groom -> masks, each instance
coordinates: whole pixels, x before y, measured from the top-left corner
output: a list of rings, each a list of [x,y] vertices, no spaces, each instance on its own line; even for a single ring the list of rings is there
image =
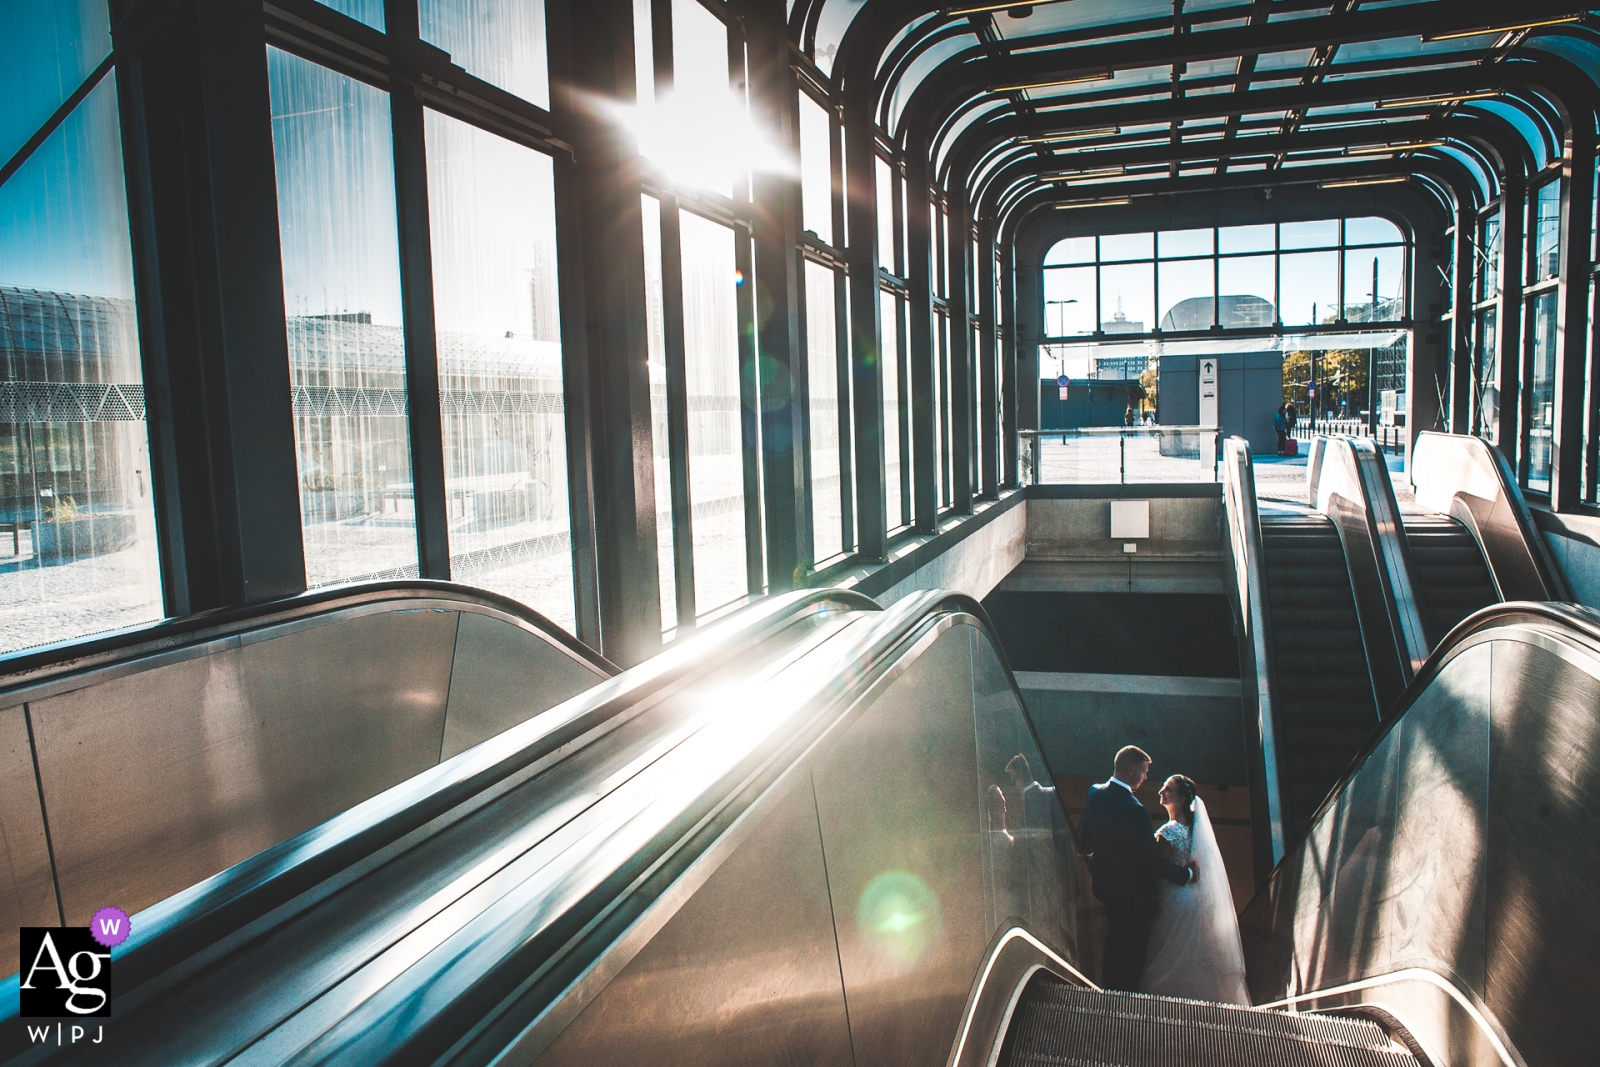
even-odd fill
[[[1158,878],[1183,886],[1199,877],[1194,864],[1184,867],[1162,858],[1155,840],[1153,818],[1134,793],[1148,776],[1152,759],[1138,747],[1126,746],[1115,755],[1113,778],[1090,788],[1078,847],[1089,859],[1094,894],[1108,910],[1109,930],[1104,948],[1101,984],[1108,989],[1138,991],[1157,902]]]

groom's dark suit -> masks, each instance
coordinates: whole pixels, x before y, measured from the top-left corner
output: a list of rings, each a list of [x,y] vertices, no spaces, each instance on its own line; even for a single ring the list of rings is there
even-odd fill
[[[1109,930],[1104,949],[1101,983],[1107,988],[1137,991],[1142,972],[1157,901],[1158,880],[1163,878],[1181,886],[1190,880],[1190,870],[1162,857],[1154,837],[1154,820],[1148,811],[1123,783],[1114,780],[1090,786],[1078,847],[1089,856],[1094,896],[1108,909]]]

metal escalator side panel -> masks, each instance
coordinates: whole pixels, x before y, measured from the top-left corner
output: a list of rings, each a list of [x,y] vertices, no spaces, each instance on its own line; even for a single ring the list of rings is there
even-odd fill
[[[821,670],[840,677],[844,704],[824,714],[820,731],[723,833],[648,905],[524,1031],[508,1038],[500,1022],[452,1062],[483,1062],[490,1053],[553,1064],[607,1062],[645,1054],[652,1063],[877,1062],[887,1054],[927,1061],[950,1054],[961,1014],[994,934],[1024,922],[1062,959],[1074,941],[1071,876],[1058,859],[1071,853],[1071,835],[1019,697],[983,619],[948,609],[919,627],[889,660],[871,671]],[[825,893],[830,980],[815,959],[821,929],[814,892],[820,883]],[[802,866],[775,881],[769,860],[751,864],[742,857],[777,853]],[[530,1016],[530,1006],[504,1012],[505,1021]]]
[[[1240,918],[1255,1001],[1321,1010],[1361,1003],[1377,1005],[1402,1020],[1438,1063],[1588,1063],[1600,1033],[1592,1005],[1596,986],[1584,961],[1600,944],[1600,929],[1590,905],[1600,859],[1577,843],[1588,838],[1600,800],[1588,769],[1576,770],[1572,753],[1600,749],[1600,614],[1564,605],[1516,604],[1486,608],[1456,627],[1408,689],[1397,713],[1374,738],[1315,817],[1311,829]]]
[[[1234,589],[1233,608],[1239,629],[1245,722],[1254,726],[1250,733],[1252,777],[1262,788],[1252,789],[1253,821],[1255,828],[1255,868],[1264,876],[1282,859],[1286,845],[1284,762],[1282,756],[1270,614],[1267,606],[1263,547],[1252,460],[1247,440],[1233,436],[1224,441],[1224,502],[1230,551],[1226,556]]]
[[[1424,431],[1418,435],[1412,454],[1411,475],[1418,502],[1433,511],[1458,519],[1470,530],[1479,543],[1501,601],[1572,601],[1571,593],[1533,519],[1510,464],[1499,450],[1476,436]]]
[[[1344,547],[1376,704],[1380,714],[1393,705],[1417,670],[1426,660],[1430,647],[1416,589],[1414,570],[1385,461],[1367,439],[1329,438],[1324,448],[1323,463],[1315,488],[1317,509],[1332,519]]]

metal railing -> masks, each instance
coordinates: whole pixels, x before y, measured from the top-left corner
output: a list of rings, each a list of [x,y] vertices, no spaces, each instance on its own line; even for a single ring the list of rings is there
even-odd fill
[[[1374,440],[1380,450],[1396,454],[1404,454],[1407,442],[1407,432],[1405,426],[1389,425],[1370,426],[1363,418],[1334,418],[1302,419],[1290,430],[1290,436],[1298,440],[1307,442],[1318,436],[1368,438]]]
[[[1022,475],[1025,484],[1111,483],[1116,484],[1195,481],[1218,481],[1222,431],[1215,427],[1160,425],[1143,425],[1128,427],[1092,427],[1020,431]]]

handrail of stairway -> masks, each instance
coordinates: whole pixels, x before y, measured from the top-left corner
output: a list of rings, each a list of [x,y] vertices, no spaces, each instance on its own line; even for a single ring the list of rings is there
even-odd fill
[[[1411,458],[1410,475],[1419,504],[1463,522],[1481,548],[1497,592],[1502,600],[1572,601],[1571,592],[1539,531],[1507,459],[1497,448],[1477,436],[1425,431],[1418,435]]]
[[[247,926],[347,868],[520,771],[600,729],[623,713],[695,674],[740,655],[800,617],[827,610],[881,611],[876,601],[848,590],[825,588],[782,593],[749,606],[710,629],[675,645],[642,665],[609,680],[358,805],[141,912],[141,921],[116,955],[119,988],[135,987],[191,954]],[[0,982],[0,1010],[15,1004],[16,974]]]
[[[1308,469],[1309,503],[1333,522],[1344,548],[1377,708],[1380,715],[1391,706],[1429,655],[1430,648],[1408,544],[1404,535],[1399,509],[1385,460],[1369,438],[1323,437],[1315,441],[1314,454],[1321,461]]]
[[[396,604],[410,600],[436,602],[501,613],[562,647],[606,676],[620,674],[621,668],[557,624],[517,600],[487,590],[451,582],[420,578],[323,587],[287,597],[237,607],[221,608],[121,629],[83,639],[50,644],[0,656],[0,693],[65,676],[98,669],[278,625],[373,605]]]
[[[1262,539],[1250,446],[1245,438],[1234,436],[1224,442],[1223,472],[1224,498],[1230,546],[1229,560],[1235,591],[1235,611],[1242,628],[1240,641],[1245,695],[1255,706],[1246,708],[1247,717],[1254,727],[1252,753],[1262,788],[1251,792],[1260,797],[1258,826],[1265,826],[1266,834],[1258,834],[1257,869],[1270,870],[1283,858],[1287,840],[1283,798],[1287,795],[1276,721],[1276,679],[1265,587]]]

